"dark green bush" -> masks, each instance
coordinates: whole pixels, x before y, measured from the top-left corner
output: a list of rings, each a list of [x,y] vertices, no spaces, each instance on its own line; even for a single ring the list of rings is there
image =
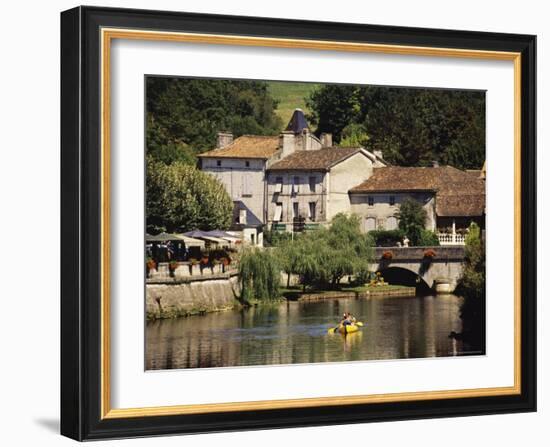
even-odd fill
[[[292,239],[292,233],[288,232],[268,230],[264,232],[264,246],[270,246],[275,247],[280,245]]]
[[[420,246],[439,246],[439,240],[435,232],[428,230],[422,230],[419,243],[417,244]]]
[[[373,230],[368,233],[373,239],[376,246],[382,247],[386,247],[397,246],[398,243],[402,244],[405,233],[399,229],[394,230]]]

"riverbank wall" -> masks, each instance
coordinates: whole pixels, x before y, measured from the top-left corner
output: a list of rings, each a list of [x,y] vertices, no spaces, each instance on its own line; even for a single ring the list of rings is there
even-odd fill
[[[398,289],[388,290],[376,290],[376,289],[358,292],[359,291],[333,291],[317,293],[304,293],[299,295],[295,300],[302,302],[305,301],[314,301],[330,299],[361,298],[378,297],[395,297],[416,296],[416,291],[415,287],[405,287],[405,286]]]
[[[233,309],[241,306],[238,300],[240,289],[237,274],[230,275],[226,274],[215,277],[208,277],[198,280],[178,279],[148,280],[146,286],[146,314],[148,320],[179,317]]]

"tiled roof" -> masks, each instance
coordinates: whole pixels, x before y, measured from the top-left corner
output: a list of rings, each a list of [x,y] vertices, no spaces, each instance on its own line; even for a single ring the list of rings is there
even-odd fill
[[[321,170],[325,171],[329,169],[334,165],[361,151],[361,148],[351,148],[331,147],[317,150],[304,150],[295,152],[285,157],[271,166],[268,170]]]
[[[436,213],[440,216],[478,216],[483,214],[485,210],[485,182],[477,175],[448,166],[440,167],[390,167],[376,168],[372,176],[361,184],[351,189],[349,193],[405,192],[433,191],[436,195]]]
[[[482,216],[485,212],[485,192],[481,193],[473,193],[469,194],[468,191],[456,191],[451,194],[437,193],[436,200],[436,214],[441,217],[450,216]]]
[[[279,148],[279,136],[266,136],[244,135],[237,138],[230,144],[222,148],[212,150],[198,155],[199,157],[210,158],[252,158],[269,159]]]

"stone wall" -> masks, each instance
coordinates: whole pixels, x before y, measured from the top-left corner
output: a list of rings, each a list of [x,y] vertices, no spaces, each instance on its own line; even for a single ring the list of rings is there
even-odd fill
[[[264,217],[265,190],[264,186],[265,170],[265,161],[258,159],[236,159],[227,157],[218,159],[212,158],[203,158],[201,161],[201,170],[215,176],[224,186],[233,201],[242,201],[249,210],[259,219],[263,221]],[[221,162],[221,166],[216,165],[219,160]],[[248,162],[249,166],[245,166]]]
[[[362,219],[362,227],[363,231],[386,229],[393,229],[389,223],[388,219],[395,216],[399,209],[400,204],[407,198],[411,198],[419,202],[427,212],[426,229],[434,231],[436,227],[435,200],[433,193],[354,193],[350,194],[351,208],[351,212],[359,215]],[[375,224],[375,228],[370,227],[364,222],[368,219],[374,219]],[[395,205],[390,205],[390,197],[394,197]],[[373,205],[367,204],[370,196],[373,201]]]
[[[370,178],[373,172],[373,168],[374,164],[370,154],[366,156],[367,152],[359,152],[334,166],[330,169],[328,190],[327,217],[327,221],[331,221],[334,216],[339,213],[344,213],[349,214],[354,211],[351,208],[349,190]]]
[[[458,281],[462,274],[463,264],[466,249],[462,246],[443,247],[439,246],[433,247],[387,247],[389,248],[377,247],[375,250],[375,258],[377,262],[369,267],[380,272],[390,268],[400,268],[408,270],[420,276],[430,288],[435,288],[436,282],[443,281],[449,284],[448,289],[450,293],[455,289]],[[435,251],[435,257],[432,259],[424,258],[424,252],[429,249]],[[391,260],[385,260],[381,258],[385,251],[391,252],[393,256]]]
[[[282,203],[282,211],[281,222],[292,222],[294,217],[293,208],[293,203],[298,203],[299,210],[299,215],[305,218],[307,223],[312,222],[309,218],[309,202],[316,202],[316,217],[315,221],[321,222],[326,220],[326,174],[321,171],[272,171],[267,174],[268,221],[273,222],[277,203]],[[295,176],[298,180],[298,194],[292,193]],[[311,191],[309,181],[310,177],[315,178],[315,186],[314,191]],[[277,178],[282,178],[282,190],[277,192]]]
[[[240,306],[237,297],[241,294],[237,276],[233,276],[229,278],[217,279],[210,279],[198,281],[169,281],[150,283],[146,284],[146,309],[147,319],[169,318],[231,309]]]

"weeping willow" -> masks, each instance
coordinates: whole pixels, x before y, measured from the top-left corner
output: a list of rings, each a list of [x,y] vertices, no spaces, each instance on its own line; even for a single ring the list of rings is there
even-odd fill
[[[247,301],[252,299],[267,300],[274,300],[280,297],[279,290],[281,269],[276,257],[269,250],[260,250],[256,249],[247,251],[242,254],[239,266],[239,275],[241,286],[241,298]]]

